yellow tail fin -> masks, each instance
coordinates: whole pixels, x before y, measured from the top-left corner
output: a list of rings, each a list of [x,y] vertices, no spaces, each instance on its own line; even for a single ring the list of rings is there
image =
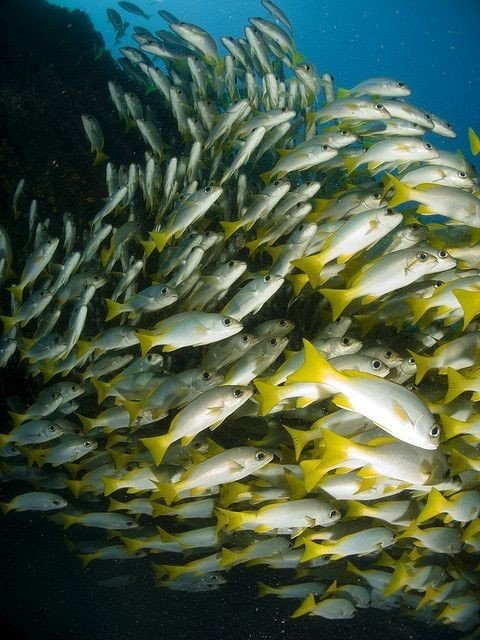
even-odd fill
[[[168,448],[172,442],[172,436],[168,433],[163,435],[154,437],[144,438],[139,439],[149,451],[154,461],[157,466],[161,463]]]

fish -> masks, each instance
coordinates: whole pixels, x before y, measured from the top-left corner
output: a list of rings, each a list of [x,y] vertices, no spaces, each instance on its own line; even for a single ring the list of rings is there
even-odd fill
[[[82,114],[82,124],[86,135],[91,145],[91,150],[95,152],[94,166],[108,160],[108,156],[103,152],[104,142],[104,136],[99,122],[92,114]]]

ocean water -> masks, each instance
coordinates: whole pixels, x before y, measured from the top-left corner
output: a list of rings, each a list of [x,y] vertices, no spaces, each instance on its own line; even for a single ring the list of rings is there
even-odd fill
[[[227,583],[218,590],[196,593],[155,588],[146,558],[137,563],[95,562],[85,571],[67,547],[62,528],[35,513],[12,513],[0,522],[0,625],[1,637],[73,640],[180,640],[184,639],[235,640],[312,640],[319,637],[342,640],[376,638],[420,640],[465,638],[471,632],[421,622],[410,607],[360,609],[352,620],[328,620],[318,617],[289,618],[299,603],[270,598],[256,599],[258,581],[280,584],[288,582],[262,566],[246,569],[240,565],[228,572]],[[297,47],[320,73],[331,72],[338,86],[348,88],[367,78],[387,75],[407,83],[413,91],[409,101],[451,122],[458,133],[457,139],[428,136],[438,148],[468,153],[467,127],[480,131],[480,46],[478,36],[480,4],[474,0],[432,2],[424,0],[399,3],[372,1],[282,2],[280,6],[290,18]],[[37,59],[22,58],[26,73],[31,65],[32,98],[30,115],[37,127],[15,131],[15,117],[9,117],[1,159],[5,164],[7,177],[2,185],[2,202],[10,206],[15,186],[12,175],[35,184],[35,196],[41,199],[42,186],[46,203],[43,209],[52,215],[52,227],[61,227],[61,213],[70,205],[87,220],[97,211],[104,168],[92,168],[88,145],[80,126],[80,114],[87,109],[101,113],[107,91],[92,102],[91,93],[80,108],[79,102],[66,105],[57,129],[43,114],[45,97],[52,98],[52,85],[34,81],[48,72]],[[153,16],[148,20],[128,14],[106,0],[67,0],[50,4],[85,12],[103,39],[108,52],[117,58],[120,45],[134,45],[128,34],[115,46],[113,28],[106,19],[106,7],[116,7],[127,21],[153,30],[167,27],[154,13],[161,8],[206,29],[218,41],[221,35],[240,36],[249,16],[267,15],[259,3],[253,0],[236,2],[213,1],[135,2]],[[48,172],[25,150],[25,156],[10,154],[11,141],[21,138],[24,149],[35,148],[35,140],[51,138]],[[33,391],[16,362],[2,379],[3,409],[6,397]],[[55,46],[59,60],[63,56],[58,41],[68,41],[69,33],[52,30],[42,38],[42,23],[31,25],[26,48],[35,47],[36,29],[43,47]],[[95,80],[97,69],[90,54],[73,70],[63,69],[65,81],[84,74],[85,84]],[[22,252],[21,224],[5,214],[5,226],[14,238],[13,252]],[[62,144],[62,157],[70,154],[75,169],[58,176],[55,144]],[[92,187],[81,201],[81,189],[75,199],[71,196],[68,180]],[[118,123],[105,131],[106,146],[116,144],[111,138],[124,135]],[[8,87],[15,86],[13,77],[7,77],[1,103],[15,104]],[[51,181],[65,185],[56,200],[51,200]],[[69,121],[76,122],[78,138],[66,139]],[[129,162],[128,144],[117,151],[122,162]],[[94,537],[77,533],[74,537],[77,543]],[[26,175],[21,164],[28,159],[31,173]],[[479,564],[478,554],[471,554],[472,568]],[[472,592],[478,594],[479,584],[472,578]],[[119,580],[111,586],[101,586],[107,579]],[[5,62],[19,63],[6,53]],[[144,150],[134,149],[137,162]],[[14,11],[15,0],[10,0],[10,11]]]

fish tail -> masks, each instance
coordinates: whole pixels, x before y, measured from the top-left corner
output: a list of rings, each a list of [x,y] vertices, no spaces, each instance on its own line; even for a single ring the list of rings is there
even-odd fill
[[[22,302],[23,292],[24,289],[26,285],[21,283],[18,284],[10,287],[7,287],[7,291],[9,291],[14,297],[18,302]]]
[[[304,362],[298,369],[287,378],[287,382],[302,382],[323,383],[331,379],[338,379],[341,375],[311,343],[303,338],[303,344]]]
[[[290,618],[297,618],[310,613],[315,609],[316,604],[315,599],[313,594],[309,594],[297,609],[293,613]],[[310,543],[313,544],[315,543]]]
[[[464,331],[473,319],[480,311],[480,291],[471,291],[459,289],[453,289],[453,293],[457,299],[463,311],[463,329]]]
[[[249,514],[242,512],[236,512],[218,507],[215,509],[217,518],[217,532],[225,528],[227,531],[231,531],[236,530],[241,528],[244,523],[248,521],[249,517]]]
[[[153,239],[151,240],[141,240],[140,243],[143,246],[144,250],[144,259],[149,257],[153,251],[156,247],[155,241]]]
[[[169,433],[164,435],[146,438],[141,438],[142,443],[149,451],[154,461],[157,466],[161,463],[166,452],[172,441]]]
[[[388,185],[394,188],[394,193],[392,197],[389,202],[389,207],[393,208],[411,200],[416,200],[416,194],[415,190],[399,180],[398,178],[390,174],[387,174],[388,178]]]
[[[94,553],[89,553],[91,554],[76,554],[76,556],[82,563],[83,569],[86,569],[88,566],[95,558],[96,557]]]
[[[275,595],[276,593],[276,589],[266,584],[261,582],[257,582],[258,590],[258,597],[263,597],[269,595]]]
[[[175,510],[165,505],[156,503],[152,503],[152,505],[153,515],[156,517],[164,515],[173,515],[175,514]]]
[[[299,295],[304,287],[308,282],[308,275],[305,273],[298,274],[291,274],[287,275],[287,280],[292,284],[294,295],[297,296]]]
[[[345,167],[347,170],[347,174],[349,174],[356,170],[356,169],[359,165],[361,161],[361,156],[359,161],[359,158],[355,156],[350,156],[346,155],[343,159]]]
[[[426,300],[422,298],[408,298],[406,301],[410,308],[413,314],[412,321],[416,325],[426,312],[428,309],[428,299]]]
[[[89,431],[97,426],[95,418],[90,418],[77,413],[75,413],[75,414],[81,422],[84,432],[88,432]],[[99,399],[99,403],[100,403],[104,400]],[[98,392],[97,390],[97,394],[98,396]]]
[[[113,493],[119,488],[118,484],[118,480],[117,478],[107,477],[109,476],[101,478],[104,486],[104,490],[103,493],[105,497],[109,496]]]
[[[383,591],[383,596],[387,597],[391,596],[399,590],[408,585],[410,578],[404,564],[402,562],[398,562],[390,580],[385,587]]]
[[[175,502],[178,496],[178,488],[174,484],[170,483],[156,483],[156,488],[155,495],[162,497],[168,507],[174,502]],[[153,456],[155,457],[151,448],[146,444]],[[143,444],[148,439],[142,439]],[[154,440],[157,438],[152,438],[149,440]],[[163,459],[164,454],[163,452],[162,457]],[[158,464],[156,461],[155,459],[156,464]]]
[[[264,382],[257,378],[254,382],[259,394],[256,397],[259,407],[259,416],[265,416],[276,406],[282,401],[282,391],[285,387],[280,387]]]
[[[352,297],[349,289],[319,289],[320,293],[327,299],[331,306],[332,312],[332,320],[334,321],[340,316],[351,301]]]
[[[447,367],[448,390],[443,401],[445,404],[449,404],[451,402],[469,388],[469,381],[458,371],[451,367]]]
[[[449,503],[437,489],[432,488],[428,495],[427,501],[424,507],[417,517],[415,522],[421,523],[436,517],[448,508]]]
[[[307,274],[309,280],[311,285],[314,289],[319,285],[321,273],[326,263],[325,253],[318,253],[320,254],[313,255],[295,260],[291,263],[296,267]]]
[[[235,552],[223,547],[222,547],[220,551],[221,559],[219,563],[221,567],[225,568],[230,567],[238,563],[241,558],[241,553]]]
[[[445,414],[441,414],[440,419],[442,426],[442,432],[445,439],[448,440],[456,436],[461,435],[468,432],[468,423],[460,421]]]
[[[130,424],[132,424],[135,420],[142,410],[141,404],[139,401],[127,400],[122,400],[122,406],[128,411],[130,418]]]
[[[70,527],[78,522],[79,522],[79,518],[76,516],[64,514],[63,515],[62,513],[61,518],[63,520],[63,524],[64,530],[68,529]]]
[[[4,335],[10,332],[17,322],[17,320],[15,316],[8,316],[0,315],[0,319],[3,323]]]
[[[95,167],[96,166],[109,159],[109,155],[108,157],[101,149],[95,149],[96,155],[95,153],[95,158],[93,163]]]
[[[85,355],[92,350],[92,346],[90,341],[84,340],[78,340],[76,344],[76,352],[79,359],[80,359]]]
[[[222,485],[220,496],[220,502],[223,507],[228,507],[232,504],[236,502],[238,496],[245,492],[245,485],[238,482],[233,482]]]
[[[225,240],[234,234],[237,230],[241,228],[243,222],[239,221],[220,221],[220,225],[222,226],[224,233],[224,238]]]
[[[296,456],[296,460],[298,461],[304,448],[311,440],[311,436],[309,431],[300,430],[285,426],[285,428],[289,434],[292,439],[294,446]]]
[[[141,348],[141,352],[142,358],[146,356],[151,349],[159,344],[156,340],[161,340],[158,334],[150,334],[139,332],[134,332],[139,340]]]
[[[260,176],[262,180],[265,185],[269,184],[273,175],[274,175],[274,171],[273,169],[271,170],[260,174]]]
[[[74,496],[75,496],[77,499],[82,491],[83,485],[83,481],[81,480],[67,479],[65,482]]]
[[[0,508],[2,512],[2,513],[6,515],[9,511],[13,509],[13,507],[9,504],[11,503],[0,502]]]
[[[430,356],[424,356],[417,354],[409,349],[407,349],[410,354],[414,359],[417,367],[415,382],[417,385],[422,380],[428,371],[432,368],[432,364],[433,358]]]
[[[319,483],[328,470],[328,467],[324,465],[322,460],[315,459],[313,460],[306,460],[299,462],[304,476],[304,484],[306,493],[310,493]]]
[[[477,155],[480,151],[480,139],[477,133],[470,127],[468,130],[468,134],[470,146],[471,151],[472,155]]]
[[[158,251],[161,252],[167,244],[169,240],[170,236],[167,232],[162,232],[152,231],[148,233],[155,244]]]
[[[126,550],[127,555],[131,555],[143,547],[144,541],[139,539],[126,537],[120,537],[121,540]]]
[[[27,415],[25,414],[20,414],[15,412],[9,411],[9,415],[12,421],[14,428],[18,427],[21,424],[27,419]]]
[[[127,309],[125,309],[126,305],[124,303],[120,303],[115,301],[111,299],[106,298],[105,301],[107,308],[107,314],[105,320],[108,321],[114,318],[119,315]]]
[[[95,378],[92,378],[91,381],[96,391],[97,395],[98,403],[101,404],[104,402],[105,398],[109,396],[112,390],[112,385],[109,383],[101,381]],[[93,428],[96,424],[93,424],[94,420],[90,418],[90,423],[85,422],[89,429]],[[79,415],[80,421],[81,419],[83,425],[82,419]]]
[[[304,497],[307,493],[304,480],[298,477],[293,473],[285,470],[284,475],[285,481],[288,487],[289,492],[291,499],[299,499]]]

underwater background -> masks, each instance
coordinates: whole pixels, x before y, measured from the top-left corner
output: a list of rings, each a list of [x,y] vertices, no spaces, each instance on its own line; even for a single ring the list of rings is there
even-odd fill
[[[291,603],[271,598],[258,600],[256,582],[266,577],[261,566],[247,573],[241,565],[229,572],[227,584],[217,591],[202,593],[176,592],[155,588],[142,563],[128,567],[136,582],[114,588],[101,587],[96,580],[125,573],[119,562],[86,571],[65,546],[62,528],[33,513],[15,513],[0,521],[0,604],[2,637],[75,640],[159,638],[163,640],[191,638],[271,640],[323,638],[348,640],[363,637],[419,640],[460,638],[466,635],[444,626],[427,627],[399,610],[364,609],[352,620],[331,621],[307,616],[291,621]],[[52,214],[64,211],[66,204],[81,219],[91,214],[92,204],[104,197],[104,170],[93,166],[80,121],[80,113],[99,113],[111,155],[126,162],[143,155],[143,145],[122,139],[122,131],[108,99],[107,80],[121,79],[121,72],[112,60],[119,55],[112,28],[106,17],[106,8],[115,6],[113,2],[84,0],[47,3],[42,0],[6,0],[2,5],[0,73],[1,165],[0,203],[3,213],[10,209],[13,192],[20,178],[25,177],[30,194],[47,204]],[[468,150],[467,127],[480,130],[480,42],[478,36],[480,4],[477,0],[392,1],[310,2],[282,2],[281,6],[291,20],[298,49],[322,72],[333,73],[337,86],[350,87],[369,77],[388,76],[405,81],[413,90],[414,102],[452,122],[459,136],[455,139],[435,138],[437,148]],[[260,14],[259,2],[190,1],[154,2],[136,0],[149,14],[163,8],[208,30],[218,42],[221,35],[239,36],[248,17]],[[25,380],[13,365],[1,378],[2,397],[24,392]],[[78,10],[89,16],[59,10],[52,5]],[[22,237],[12,230],[13,250]],[[149,26],[149,22],[133,16],[132,23]],[[127,35],[119,45],[133,44]]]

